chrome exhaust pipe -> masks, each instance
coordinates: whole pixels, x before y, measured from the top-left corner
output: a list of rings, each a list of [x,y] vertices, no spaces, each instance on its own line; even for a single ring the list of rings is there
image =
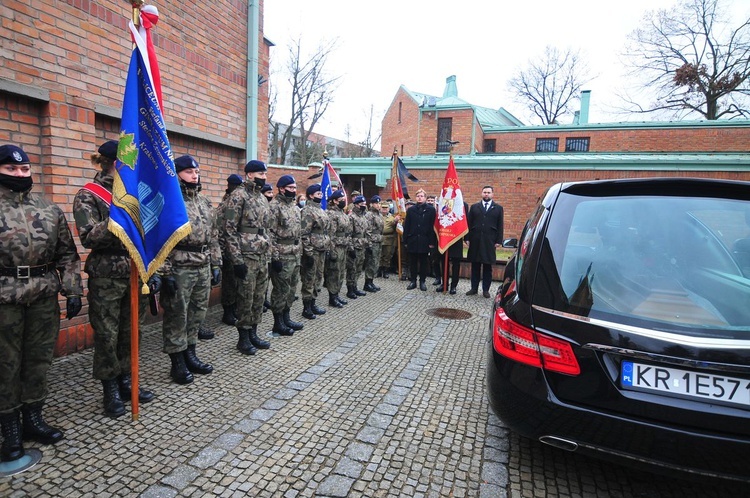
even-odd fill
[[[572,452],[578,450],[578,444],[575,442],[555,436],[548,435],[539,437],[539,441],[543,443],[557,448],[563,450]]]

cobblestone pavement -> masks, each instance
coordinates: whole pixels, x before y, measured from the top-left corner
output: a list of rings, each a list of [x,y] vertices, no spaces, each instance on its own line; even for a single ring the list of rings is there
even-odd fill
[[[211,309],[207,323],[218,333],[215,339],[198,343],[198,357],[213,364],[215,372],[183,387],[169,381],[169,359],[161,350],[161,325],[151,325],[144,330],[141,355],[141,382],[159,395],[152,403],[142,405],[139,421],[131,421],[129,415],[115,420],[102,416],[100,384],[91,378],[91,350],[55,360],[50,376],[51,390],[45,413],[48,421],[64,429],[67,438],[53,447],[26,443],[44,452],[43,462],[25,473],[0,480],[0,496],[139,496],[378,497],[631,497],[747,496],[747,491],[724,483],[691,482],[643,473],[561,451],[510,434],[488,409],[484,385],[490,299],[464,296],[467,284],[463,281],[456,296],[405,290],[405,284],[392,279],[376,281],[384,290],[352,301],[342,310],[332,309],[314,321],[303,320],[306,328],[291,337],[271,338],[272,348],[249,358],[236,351],[236,330],[220,323],[220,307]],[[426,312],[433,308],[453,308],[470,313],[467,319],[443,319]],[[271,312],[264,314],[263,331],[271,330]],[[298,320],[301,306],[299,300],[291,314]]]

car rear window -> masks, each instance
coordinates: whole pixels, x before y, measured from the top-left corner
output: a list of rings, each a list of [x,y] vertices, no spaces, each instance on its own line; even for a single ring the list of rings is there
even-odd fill
[[[619,317],[624,322],[634,319],[706,330],[724,329],[750,332],[750,202],[734,199],[644,195],[592,197],[562,194],[553,209],[544,242],[534,294],[534,302],[561,311],[587,316]]]

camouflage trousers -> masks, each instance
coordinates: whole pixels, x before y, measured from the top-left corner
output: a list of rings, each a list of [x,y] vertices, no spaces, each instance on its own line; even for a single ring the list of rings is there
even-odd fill
[[[271,298],[272,312],[275,314],[281,313],[285,310],[291,308],[294,299],[295,291],[300,279],[300,266],[299,257],[295,255],[280,255],[279,260],[283,263],[283,268],[281,272],[277,273],[271,270],[270,275],[271,281],[273,285],[271,293]]]
[[[207,264],[201,267],[174,267],[172,275],[176,280],[177,292],[173,295],[165,294],[163,287],[160,296],[160,303],[163,309],[162,333],[163,337],[163,351],[168,354],[180,352],[186,350],[188,345],[195,345],[197,341],[198,330],[205,318],[210,294],[210,266]]]
[[[245,257],[243,261],[248,270],[245,280],[237,280],[237,309],[236,314],[238,318],[236,325],[238,329],[251,327],[260,323],[262,319],[263,309],[268,283],[268,259],[266,255],[261,255],[259,259],[252,259]]]
[[[325,265],[325,286],[330,293],[335,294],[339,293],[346,275],[347,248],[344,246],[338,246],[331,250],[330,255],[331,257],[326,260]]]
[[[380,267],[381,251],[381,243],[372,243],[370,250],[365,252],[365,257],[364,270],[366,279],[371,279],[375,278],[379,265]]]
[[[323,280],[325,259],[325,251],[313,251],[315,252],[303,255],[301,269],[301,295],[303,300],[316,299],[318,296],[318,290],[321,288]]]
[[[221,296],[221,303],[223,307],[230,307],[236,305],[237,295],[237,280],[234,274],[234,269],[228,254],[222,254],[222,258],[223,262],[222,269]]]
[[[59,334],[60,318],[60,309],[57,296],[41,298],[30,305],[0,304],[0,414],[11,413],[22,406],[45,400],[47,396],[47,374],[52,361],[55,342]]]
[[[359,279],[363,271],[365,255],[365,249],[361,248],[348,251],[346,261],[346,282],[348,286],[356,286]],[[351,252],[355,253],[354,257],[351,256]]]
[[[381,245],[381,251],[380,266],[387,269],[392,267],[392,262],[393,258],[396,248],[396,242],[394,239],[393,243]]]
[[[111,380],[122,374],[131,373],[131,321],[130,298],[131,288],[129,279],[97,278],[89,278],[88,283],[89,318],[94,334],[93,377],[100,380]],[[139,326],[143,323],[148,306],[148,295],[140,295],[139,302]]]

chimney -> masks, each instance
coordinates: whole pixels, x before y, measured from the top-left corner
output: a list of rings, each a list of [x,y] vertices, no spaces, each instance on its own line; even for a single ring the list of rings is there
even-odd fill
[[[450,97],[457,97],[456,76],[451,74],[446,80],[446,84],[443,95],[443,98]]]
[[[580,111],[579,122],[581,124],[588,124],[589,114],[590,94],[590,90],[584,90],[581,92],[580,101],[581,107]]]

